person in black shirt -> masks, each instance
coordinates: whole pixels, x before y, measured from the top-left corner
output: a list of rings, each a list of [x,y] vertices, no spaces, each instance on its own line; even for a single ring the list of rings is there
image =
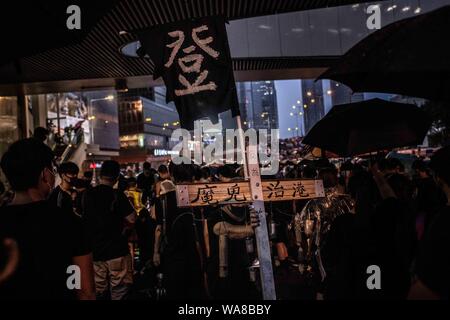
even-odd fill
[[[75,190],[74,187],[77,181],[77,177],[79,172],[79,168],[75,163],[71,162],[64,162],[59,165],[58,169],[58,173],[60,177],[61,182],[52,192],[50,196],[49,201],[56,206],[68,212],[74,213],[74,203],[72,199],[72,194]]]
[[[92,258],[91,251],[80,218],[55,206],[46,200],[54,187],[56,170],[53,163],[54,155],[50,148],[34,138],[16,141],[2,157],[1,167],[15,193],[14,199],[6,206],[0,208],[0,235],[5,238],[13,239],[17,243],[20,256],[17,268],[13,275],[0,285],[0,299],[10,299],[14,300],[23,299],[55,300],[72,299],[95,299]],[[74,265],[78,266],[80,272],[68,273],[69,267]],[[69,285],[71,276],[79,277],[79,287],[76,279],[74,286]]]
[[[431,222],[429,227],[425,232],[416,262],[415,275],[416,273],[416,280],[412,286],[409,295],[409,299],[443,299],[448,300],[450,283],[449,273],[450,267],[450,256],[448,248],[450,241],[450,235],[449,231],[450,223],[450,145],[437,151],[431,159],[430,167],[433,171],[437,184],[445,194],[447,198],[447,204],[439,211]]]
[[[132,280],[133,273],[131,256],[129,252],[127,237],[134,224],[136,217],[134,209],[124,193],[118,190],[114,190],[113,187],[117,182],[120,172],[120,167],[117,162],[108,160],[103,163],[100,173],[100,185],[86,191],[82,200],[83,213],[83,217],[86,221],[93,246],[93,252],[96,290],[98,297],[104,297],[109,289],[111,299],[116,300],[123,299],[128,292],[129,288],[132,284]]]
[[[160,197],[156,202],[156,210],[157,230],[155,233],[155,245],[154,262],[157,266],[161,262],[164,275],[166,282],[167,297],[170,299],[201,299],[205,297],[205,290],[203,274],[204,253],[202,249],[201,224],[194,217],[192,210],[188,208],[177,208],[176,191],[170,191]],[[177,183],[191,183],[194,175],[190,165],[178,165],[171,167],[172,179]],[[159,260],[159,253],[161,253],[161,260]]]
[[[33,134],[33,138],[34,138],[44,143],[46,142],[50,133],[49,130],[43,127],[36,127],[34,130]]]
[[[154,176],[152,173],[151,167],[150,163],[146,162],[144,162],[143,167],[143,172],[138,175],[137,178],[137,186],[142,192],[142,203],[145,204],[152,196],[152,190],[154,182]]]

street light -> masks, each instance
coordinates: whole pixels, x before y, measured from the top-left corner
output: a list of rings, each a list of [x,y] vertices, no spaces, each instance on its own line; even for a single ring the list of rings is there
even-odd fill
[[[297,127],[295,129],[297,132],[297,136],[300,136],[299,130],[299,126],[301,126],[298,124],[302,124],[299,121],[299,116],[303,116],[303,113],[302,112],[298,112],[298,114],[296,111],[295,116],[296,114]],[[290,116],[294,116],[294,113],[292,112],[291,111]],[[290,129],[292,128],[288,128],[288,131],[292,131]]]
[[[91,103],[99,101],[110,101],[114,100],[114,96],[113,95],[109,95],[103,98],[93,99],[90,100]]]

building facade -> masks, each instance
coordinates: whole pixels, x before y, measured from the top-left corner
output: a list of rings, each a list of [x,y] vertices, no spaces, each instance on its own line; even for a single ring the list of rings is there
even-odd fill
[[[140,163],[147,161],[151,163],[152,167],[156,168],[161,164],[167,163],[170,158],[169,153],[173,146],[173,144],[170,140],[172,132],[180,127],[179,119],[175,107],[172,103],[168,104],[165,101],[165,88],[161,87],[155,87],[154,90],[148,91],[143,95],[139,95],[143,92],[130,92],[124,95],[119,95],[119,122],[120,144],[120,155],[116,160],[125,165],[132,165],[136,166]]]

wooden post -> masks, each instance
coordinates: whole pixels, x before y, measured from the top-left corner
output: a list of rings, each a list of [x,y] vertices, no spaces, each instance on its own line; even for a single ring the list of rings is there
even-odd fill
[[[240,115],[238,115],[237,117],[236,115],[237,128],[239,131],[238,140],[239,138],[239,143],[241,148],[241,152],[244,166],[244,175],[245,179],[248,179],[249,178],[248,171],[248,166],[246,158],[246,151],[245,140],[243,135],[242,122]]]
[[[260,276],[263,295],[263,300],[276,300],[276,296],[271,255],[270,244],[268,234],[266,219],[262,187],[258,157],[258,145],[249,145],[249,159],[247,159],[246,153],[245,140],[243,134],[241,117],[237,115],[236,119],[239,132],[239,138],[244,165],[244,173],[246,179],[250,178],[250,186],[254,209],[258,213],[260,221],[260,226],[255,229],[255,236],[257,245],[258,257],[260,265]]]
[[[262,186],[258,158],[258,149],[257,145],[249,145],[249,157],[248,166],[250,181],[250,186],[254,209],[258,213],[260,221],[260,226],[255,229],[255,235],[256,239],[259,263],[260,263],[260,275],[264,301],[265,300],[276,300],[276,296],[271,255],[270,244],[268,234]]]

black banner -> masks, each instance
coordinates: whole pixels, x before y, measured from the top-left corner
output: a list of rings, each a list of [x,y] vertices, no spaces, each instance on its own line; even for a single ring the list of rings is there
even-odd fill
[[[177,22],[135,32],[138,36],[142,46],[139,52],[140,56],[148,54],[155,65],[154,79],[162,76],[167,88],[167,102],[174,101],[178,111],[182,128],[190,130],[194,128],[193,121],[207,117],[214,123],[218,123],[218,114],[231,109],[233,116],[239,115],[239,107],[236,90],[224,18],[215,16]]]

